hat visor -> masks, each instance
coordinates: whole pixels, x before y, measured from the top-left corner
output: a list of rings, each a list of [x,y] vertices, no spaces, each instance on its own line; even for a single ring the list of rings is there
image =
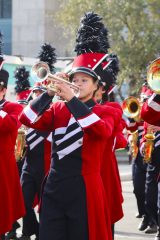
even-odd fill
[[[17,100],[17,103],[22,104],[23,104],[27,105],[28,103],[28,101],[26,100]]]
[[[96,80],[100,79],[99,78],[99,76],[91,69],[83,67],[79,67],[77,68],[73,68],[68,74],[70,78],[71,79],[72,79],[74,74],[79,72],[84,73],[92,77]]]

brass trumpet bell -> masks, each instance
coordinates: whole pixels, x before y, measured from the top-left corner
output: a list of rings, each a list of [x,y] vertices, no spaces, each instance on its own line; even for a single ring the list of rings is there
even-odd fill
[[[32,79],[36,82],[42,82],[46,80],[48,78],[50,70],[49,71],[49,66],[44,62],[39,62],[34,65],[33,66],[31,70],[31,75]]]
[[[57,90],[55,84],[58,83],[64,83],[68,85],[73,91],[76,97],[78,97],[80,92],[79,89],[79,87],[72,83],[67,80],[64,79],[58,76],[51,74],[50,71],[49,66],[44,62],[39,62],[34,65],[33,66],[31,70],[31,75],[32,79],[36,82],[39,82],[43,84],[44,81],[45,83],[45,87],[55,92],[56,94]]]
[[[148,84],[152,90],[156,93],[160,94],[160,58],[158,58],[154,60],[149,66],[147,70],[147,80]]]
[[[138,99],[132,96],[131,96],[127,98],[123,101],[122,105],[122,109],[125,116],[129,118],[134,118],[138,117],[138,116],[140,113],[141,108]]]

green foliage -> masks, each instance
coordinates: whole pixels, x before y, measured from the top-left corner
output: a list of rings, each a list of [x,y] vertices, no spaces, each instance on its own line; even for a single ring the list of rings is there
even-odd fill
[[[137,94],[143,82],[147,72],[146,68],[150,61],[154,60],[158,56],[160,48],[160,43],[159,39],[160,31],[160,0],[87,0],[62,0],[61,8],[57,15],[59,20],[66,29],[66,34],[69,33],[72,38],[72,45],[74,49],[76,29],[78,28],[80,19],[86,11],[93,11],[101,15],[110,33],[111,52],[115,52],[119,56],[121,70],[118,79],[120,86],[125,81],[130,85],[130,94],[135,95]]]

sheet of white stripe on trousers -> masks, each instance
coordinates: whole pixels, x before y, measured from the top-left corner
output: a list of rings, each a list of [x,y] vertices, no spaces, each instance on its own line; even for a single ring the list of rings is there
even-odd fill
[[[83,130],[79,127],[78,128],[72,131],[67,134],[61,139],[57,141],[54,142],[58,145],[65,141],[76,134],[77,133]]]
[[[45,138],[42,137],[40,137],[33,142],[33,143],[28,146],[30,146],[30,150],[31,150],[39,143]]]
[[[59,161],[61,159],[72,152],[78,148],[82,146],[83,140],[83,138],[81,138],[79,139],[72,144],[62,150],[57,152],[57,153],[59,157]]]

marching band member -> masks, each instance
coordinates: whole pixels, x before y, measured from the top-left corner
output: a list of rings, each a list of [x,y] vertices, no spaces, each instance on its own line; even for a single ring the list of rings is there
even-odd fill
[[[139,231],[143,231],[147,234],[154,233],[157,231],[156,218],[155,214],[156,210],[155,208],[156,204],[157,193],[154,176],[156,175],[153,172],[153,167],[144,161],[144,158],[141,152],[141,147],[140,147],[143,140],[143,136],[145,132],[144,128],[145,124],[143,120],[141,119],[140,114],[139,112],[135,119],[128,119],[128,122],[130,122],[128,126],[128,130],[130,130],[129,138],[133,147],[133,152],[134,158],[133,156],[132,171],[134,191],[137,200],[137,204],[140,216],[143,217],[141,222],[138,227]],[[146,81],[143,87],[140,94],[140,98],[139,107],[141,108],[143,104],[149,97],[152,93],[152,91],[148,88],[147,83]],[[137,137],[134,138],[134,134],[137,134]]]
[[[103,61],[107,62],[107,54],[84,49],[84,53],[82,53],[79,46],[76,51],[81,53],[74,59],[71,71],[69,73],[69,77],[70,81],[79,88],[80,93],[78,98],[74,96],[72,89],[74,87],[62,82],[55,83],[56,90],[56,94],[66,101],[53,103],[48,110],[43,111],[52,101],[52,99],[55,94],[55,90],[50,89],[32,102],[23,112],[20,118],[21,122],[30,127],[40,130],[53,131],[53,139],[51,168],[44,184],[41,203],[40,226],[40,240],[64,239],[77,240],[111,240],[111,225],[108,200],[104,188],[101,176],[101,163],[106,145],[106,141],[112,136],[116,120],[115,114],[110,107],[97,104],[93,99],[93,95],[97,88],[99,79],[103,76]],[[88,13],[94,26],[99,20],[99,16],[92,18],[92,13]],[[65,74],[59,72],[59,76],[65,77]]]
[[[145,204],[146,216],[148,223],[148,225],[145,231],[145,233],[156,233],[157,231],[157,217],[158,219],[157,212],[158,211],[157,206],[158,187],[157,180],[158,176],[160,167],[160,164],[158,160],[160,152],[159,153],[160,148],[158,147],[159,145],[159,136],[160,132],[157,127],[156,127],[145,122],[144,123],[144,132],[141,144],[141,151],[144,161],[147,165],[146,173],[145,194]],[[150,145],[149,148],[149,152],[147,147],[148,143]],[[149,136],[149,140],[148,142],[148,138]]]
[[[157,148],[153,149],[153,151],[151,154],[150,158],[152,158],[152,162],[148,159],[147,155],[143,153],[142,149],[146,149],[144,148],[143,148],[145,141],[146,143],[146,138],[149,130],[151,130],[149,124],[144,121],[144,130],[141,141],[140,146],[140,150],[143,161],[146,166],[146,171],[145,190],[145,213],[144,218],[142,222],[146,228],[144,232],[147,233],[156,233],[157,231],[157,196],[158,192],[157,181],[157,177],[159,170],[159,164],[157,160],[158,153]],[[144,92],[145,98],[146,101],[153,93],[153,91],[146,86],[146,91]],[[154,134],[159,135],[158,131],[157,130]],[[152,125],[152,129],[153,131],[153,127]]]
[[[137,203],[138,213],[136,216],[138,218],[142,218],[145,214],[145,190],[146,170],[146,164],[144,164],[143,159],[143,158],[140,153],[139,148],[140,141],[142,137],[144,129],[143,124],[144,124],[143,120],[139,118],[139,111],[138,113],[137,111],[138,116],[134,118],[128,118],[126,122],[127,126],[128,134],[128,142],[130,146],[132,158],[132,171],[133,187],[133,191],[135,195]],[[146,219],[143,219],[141,223],[139,224],[138,228],[141,232],[142,231],[147,227],[148,221],[146,224]],[[144,85],[141,90],[140,96],[140,100],[138,104],[140,108],[140,102],[144,101],[144,94],[146,91],[146,86]]]
[[[111,240],[110,221],[105,201],[105,195],[102,182],[100,175],[100,165],[106,139],[111,136],[114,123],[114,117],[111,112],[107,111],[107,107],[99,106],[92,100],[93,94],[97,87],[97,75],[95,70],[86,66],[94,63],[93,58],[97,62],[101,61],[105,54],[87,53],[75,58],[73,69],[70,77],[71,81],[80,88],[80,94],[78,99],[74,96],[73,92],[67,84],[56,83],[58,97],[59,96],[66,100],[66,102],[55,103],[37,119],[38,113],[44,105],[51,103],[54,93],[50,90],[43,94],[31,103],[24,111],[20,119],[24,124],[39,130],[53,131],[53,146],[51,168],[43,190],[41,210],[40,229],[40,240],[46,239],[50,240],[55,239],[64,239],[68,237],[71,240],[78,240],[98,239]],[[88,150],[92,148],[92,152]]]
[[[101,167],[101,175],[102,179],[108,202],[108,208],[110,212],[110,217],[112,225],[117,221],[122,218],[123,214],[122,205],[122,194],[120,182],[119,173],[115,156],[112,150],[115,146],[115,134],[119,135],[117,129],[117,127],[113,135],[107,142]],[[103,52],[108,53],[109,44],[108,39],[108,31],[101,20],[103,19],[95,13],[91,12],[85,14],[85,15],[81,20],[76,39],[76,43],[75,50],[78,55],[82,54],[86,52],[97,52],[101,53]],[[112,54],[107,54],[107,61],[104,60],[102,64],[103,70],[103,74],[101,74],[101,78],[98,84],[99,89],[95,91],[94,98],[98,99],[98,94],[103,105],[107,105],[111,112],[115,112],[115,119],[117,120],[116,127],[121,120],[122,114],[121,106],[115,107],[116,103],[108,103],[108,91],[116,81],[116,77],[119,70],[118,59],[116,55]],[[100,86],[100,83],[106,86]],[[113,239],[114,237],[114,230],[113,233]],[[126,139],[125,142],[126,145]]]
[[[22,192],[19,179],[17,165],[16,167],[16,162],[14,153],[16,140],[18,127],[20,126],[20,122],[18,120],[18,116],[22,110],[22,108],[19,104],[10,102],[5,99],[5,95],[7,90],[7,86],[9,75],[7,71],[1,68],[0,73],[0,129],[1,133],[0,138],[1,147],[0,162],[0,167],[1,171],[0,176],[0,185],[1,183],[0,192],[0,239],[4,239],[4,235],[2,238],[2,235],[11,230],[13,224],[16,220],[20,218],[25,214],[25,210]],[[3,60],[1,57],[1,67]]]
[[[15,83],[16,102],[20,104],[23,107],[27,105],[28,104],[28,100],[27,100],[29,97],[31,92],[30,88],[29,75],[29,71],[26,70],[25,66],[19,66],[21,67],[17,67],[14,73],[14,76],[16,80]],[[19,173],[19,176],[21,176],[21,174],[23,163],[23,156],[19,156],[21,155],[21,150],[19,149],[15,149],[15,156],[18,169]],[[5,240],[9,240],[17,237],[16,231],[19,227],[20,229],[20,224],[16,221],[17,222],[13,223],[12,229],[8,232],[5,238]],[[19,129],[21,130],[22,130],[23,126],[21,125]],[[21,145],[20,148],[24,145],[25,144],[21,143],[19,144]],[[19,130],[18,131],[18,135],[19,135]],[[16,142],[16,148],[18,143],[17,144]],[[25,137],[24,135],[24,139],[25,141]],[[18,136],[16,137],[18,138]],[[24,134],[25,136],[25,133]]]
[[[160,126],[160,113],[159,115],[160,109],[160,97],[159,93],[153,93],[151,97],[148,100],[143,106],[141,112],[141,116],[144,120],[145,121],[153,126]],[[159,92],[158,86],[159,87],[158,83],[160,80],[159,76],[160,71],[159,64],[160,62],[160,58],[156,59],[149,65],[147,74],[148,82],[149,86],[156,92]],[[157,203],[158,207],[158,230],[155,240],[160,240],[160,176],[160,172],[159,170],[159,175],[157,179],[158,183],[158,199]],[[158,135],[157,138],[155,140],[157,143],[157,147],[155,146],[156,144],[155,142],[154,147],[158,149],[159,144]],[[156,85],[156,89],[155,88]]]

